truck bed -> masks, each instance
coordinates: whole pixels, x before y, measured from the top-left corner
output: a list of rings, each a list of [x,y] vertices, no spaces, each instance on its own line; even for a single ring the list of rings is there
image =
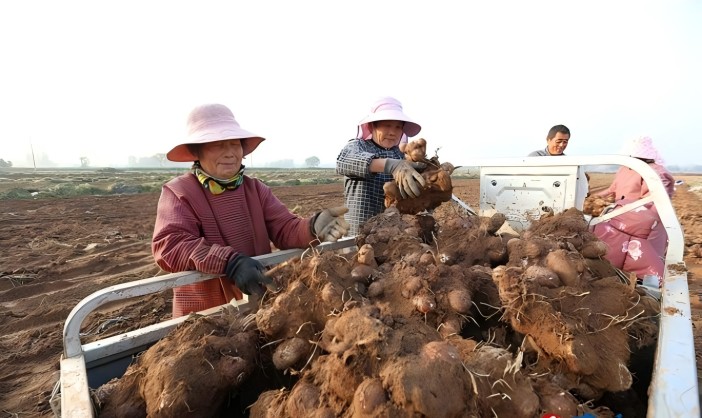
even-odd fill
[[[578,166],[609,164],[627,166],[639,172],[646,180],[652,192],[650,198],[641,200],[626,210],[631,210],[650,201],[655,203],[669,237],[664,283],[661,293],[661,310],[659,336],[655,357],[654,371],[649,391],[648,417],[699,417],[698,389],[686,268],[683,259],[683,237],[679,222],[657,174],[643,162],[627,157],[606,155],[583,157],[538,157],[510,159],[467,161],[462,165],[481,167],[481,214],[498,211],[510,213],[508,218],[516,228],[525,227],[546,200],[550,206],[563,210],[574,205],[576,193],[573,179]],[[196,272],[185,272],[166,275],[106,288],[87,297],[76,306],[68,317],[64,329],[64,352],[61,361],[61,416],[93,416],[93,408],[88,390],[124,373],[134,354],[144,350],[164,336],[185,318],[173,319],[134,331],[86,344],[80,342],[80,327],[87,315],[100,306],[116,300],[145,295],[214,277]],[[302,254],[304,250],[289,250],[257,257],[264,265],[272,265]],[[320,250],[336,250],[354,246],[353,237],[334,243],[321,244]],[[524,206],[513,206],[514,196]],[[604,217],[593,222],[602,222],[608,218]],[[559,189],[554,191],[553,186],[557,182]],[[244,302],[239,308],[247,309]],[[607,217],[617,216],[616,211]],[[218,310],[214,308],[203,314]]]

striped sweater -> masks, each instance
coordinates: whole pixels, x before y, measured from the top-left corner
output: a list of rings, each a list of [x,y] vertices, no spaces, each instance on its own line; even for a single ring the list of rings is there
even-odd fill
[[[193,174],[188,173],[171,180],[163,186],[157,209],[157,213],[152,243],[152,252],[159,267],[168,272],[178,272],[192,270],[215,274],[224,273],[228,260],[236,253],[254,256],[270,253],[272,244],[278,249],[303,248],[313,244],[315,238],[310,231],[310,218],[304,219],[293,214],[272,193],[269,187],[258,180],[246,177],[239,188],[215,195],[204,189]],[[179,316],[227,303],[235,296],[241,297],[240,292],[227,278],[220,278],[174,288],[173,317]]]

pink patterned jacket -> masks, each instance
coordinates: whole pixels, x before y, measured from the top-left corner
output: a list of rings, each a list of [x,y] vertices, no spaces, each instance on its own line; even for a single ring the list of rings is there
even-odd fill
[[[593,232],[608,245],[607,259],[615,266],[629,272],[634,272],[639,279],[646,275],[657,275],[661,281],[664,276],[664,260],[667,247],[667,234],[660,220],[654,204],[648,204],[604,222],[595,226]],[[621,167],[617,172],[613,181],[609,188],[596,194],[604,196],[614,193],[616,206],[621,206],[646,196],[650,193],[649,187],[643,179],[637,172],[626,167]],[[648,164],[658,173],[670,198],[674,192],[674,178],[664,166],[654,163]]]

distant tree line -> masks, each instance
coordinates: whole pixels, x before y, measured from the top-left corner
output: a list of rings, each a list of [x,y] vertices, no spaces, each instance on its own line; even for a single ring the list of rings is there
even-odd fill
[[[128,167],[147,167],[151,168],[158,167],[180,167],[184,165],[184,163],[175,163],[167,160],[165,153],[158,153],[148,157],[144,157],[128,156]]]
[[[5,168],[12,167],[12,162],[8,160],[8,161],[3,160],[5,159],[0,159],[0,168]]]
[[[678,166],[680,165],[666,165],[666,167],[669,171],[673,173],[678,172],[702,173],[702,165]]]
[[[282,160],[277,160],[269,162],[265,165],[266,167],[275,168],[295,168],[294,160],[292,159],[280,159]]]
[[[271,161],[265,164],[264,167],[277,168],[295,168],[297,167],[293,159],[283,159]],[[320,166],[320,160],[317,156],[312,156],[305,159],[304,164],[305,167],[314,168]]]
[[[315,156],[311,156],[305,160],[305,163],[307,167],[318,167],[320,163],[320,159],[319,158]]]

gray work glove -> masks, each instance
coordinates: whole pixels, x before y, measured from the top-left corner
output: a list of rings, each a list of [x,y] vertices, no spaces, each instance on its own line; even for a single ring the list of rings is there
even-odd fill
[[[415,198],[419,196],[425,183],[425,180],[417,170],[422,168],[423,164],[419,163],[413,163],[407,160],[391,159],[386,159],[384,170],[385,174],[391,174],[396,182],[403,200],[408,197]]]
[[[329,208],[318,213],[313,220],[313,234],[322,242],[334,242],[345,235],[348,231],[350,226],[343,216],[348,210],[348,208],[344,206],[339,206],[341,207]]]

